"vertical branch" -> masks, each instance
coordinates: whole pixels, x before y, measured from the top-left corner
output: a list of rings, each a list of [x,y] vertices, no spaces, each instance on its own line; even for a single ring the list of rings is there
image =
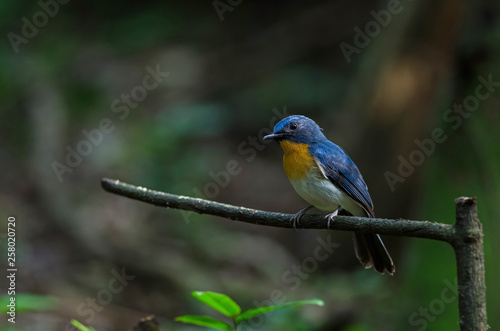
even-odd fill
[[[462,331],[477,330],[484,331],[488,329],[486,313],[486,294],[485,277],[482,226],[477,215],[477,203],[475,198],[460,197],[455,200],[456,208],[456,221],[455,225],[456,235],[456,240],[452,243],[456,254],[459,301],[460,327]]]

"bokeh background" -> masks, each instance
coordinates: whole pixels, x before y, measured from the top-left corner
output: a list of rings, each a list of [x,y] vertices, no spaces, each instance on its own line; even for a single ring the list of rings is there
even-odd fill
[[[144,316],[155,313],[165,330],[200,330],[172,321],[181,314],[205,314],[218,317],[189,295],[193,290],[210,290],[229,294],[246,309],[262,305],[280,290],[287,301],[319,297],[326,301],[326,307],[306,307],[277,311],[262,323],[254,321],[254,330],[458,330],[458,300],[453,291],[457,273],[452,249],[447,244],[423,239],[383,237],[398,269],[392,278],[362,268],[355,258],[350,233],[275,229],[158,208],[103,192],[99,179],[108,177],[171,193],[210,198],[222,202],[261,209],[293,213],[307,205],[295,194],[282,169],[280,146],[261,142],[260,137],[281,116],[300,113],[316,120],[329,138],[343,147],[357,163],[369,187],[377,216],[454,223],[454,199],[460,196],[476,196],[485,234],[486,275],[489,322],[493,330],[500,328],[500,294],[498,258],[500,179],[500,83],[493,83],[480,92],[488,96],[474,100],[481,79],[500,82],[500,4],[496,1],[276,1],[136,2],[88,0],[66,2],[4,1],[0,3],[2,42],[0,46],[0,144],[0,229],[2,252],[6,251],[7,216],[17,217],[18,310],[17,323],[12,326],[2,315],[1,330],[65,330],[72,317],[99,330],[129,330]],[[439,143],[413,168],[390,187],[387,172],[398,174],[398,165],[420,149],[414,140],[428,141],[434,129],[442,130],[448,139]],[[321,240],[338,244],[327,260],[309,266],[310,272],[288,278],[294,267],[310,261]],[[135,277],[109,298],[104,295],[117,271]],[[161,70],[156,87],[144,90],[144,79],[152,71]],[[225,178],[220,172],[237,161],[239,173]],[[68,158],[74,164],[66,168],[68,151],[79,149],[88,155]],[[7,282],[3,279],[1,295],[5,301]],[[460,105],[467,99],[468,108],[460,113]],[[106,132],[96,133],[103,124]]]

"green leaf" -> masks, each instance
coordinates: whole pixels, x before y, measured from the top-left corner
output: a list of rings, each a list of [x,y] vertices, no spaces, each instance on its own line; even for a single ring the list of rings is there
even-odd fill
[[[44,295],[38,295],[25,293],[15,294],[15,301],[13,301],[15,305],[17,313],[22,313],[34,311],[44,311],[51,310],[55,310],[58,302],[55,297]],[[10,300],[11,296],[3,295],[5,296],[0,297],[0,312],[3,313],[10,311],[8,305],[12,304]]]
[[[233,318],[237,316],[241,313],[241,309],[239,305],[235,302],[228,296],[223,294],[207,291],[206,292],[200,291],[196,291],[191,293],[193,297],[204,303],[209,306],[218,311],[226,316]]]
[[[188,315],[184,315],[176,318],[175,317],[175,321],[202,326],[210,327],[214,329],[232,331],[233,329],[231,326],[223,322],[207,316]]]
[[[319,299],[310,299],[308,300],[296,301],[283,304],[279,305],[262,307],[254,309],[251,309],[246,311],[236,318],[236,323],[239,323],[244,320],[249,319],[255,316],[269,312],[274,310],[283,308],[300,306],[305,305],[311,304],[313,305],[324,306],[324,302]]]
[[[93,328],[84,326],[83,324],[78,321],[74,319],[72,319],[70,323],[81,331],[95,331],[95,329]]]

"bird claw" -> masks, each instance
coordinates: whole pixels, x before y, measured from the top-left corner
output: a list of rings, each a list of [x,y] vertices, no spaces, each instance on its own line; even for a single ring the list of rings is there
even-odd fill
[[[296,231],[296,226],[300,224],[300,219],[304,214],[305,216],[306,211],[313,207],[312,205],[308,207],[301,210],[295,214],[292,218],[292,221],[293,227]]]
[[[333,218],[338,215],[338,214],[340,207],[340,205],[335,211],[331,213],[326,215],[325,218],[327,221],[327,228],[330,229],[330,223]]]

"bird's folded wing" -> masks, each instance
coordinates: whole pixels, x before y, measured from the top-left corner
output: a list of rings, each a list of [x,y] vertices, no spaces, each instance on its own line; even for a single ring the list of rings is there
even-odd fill
[[[332,183],[345,192],[357,203],[364,209],[368,216],[374,217],[373,204],[366,185],[361,174],[355,164],[349,157],[340,147],[329,141],[318,143],[311,147],[311,153],[316,160],[323,173]]]

